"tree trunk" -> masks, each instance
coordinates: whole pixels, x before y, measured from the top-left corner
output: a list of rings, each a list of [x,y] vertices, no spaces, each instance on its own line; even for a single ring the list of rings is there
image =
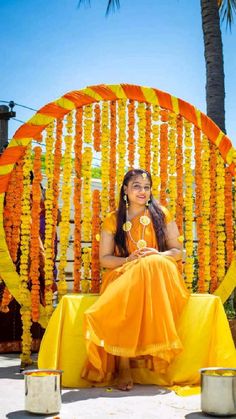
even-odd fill
[[[206,92],[207,114],[221,129],[225,133],[225,97],[224,74],[223,51],[219,12],[217,0],[201,0],[201,6],[202,24],[204,40],[204,51],[206,66]]]

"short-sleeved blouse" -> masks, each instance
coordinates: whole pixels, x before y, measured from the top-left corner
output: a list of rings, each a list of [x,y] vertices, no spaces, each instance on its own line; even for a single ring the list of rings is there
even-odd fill
[[[152,222],[144,229],[139,220],[140,219],[140,215],[133,218],[132,221],[132,227],[129,234],[127,235],[128,243],[128,249],[129,253],[130,253],[137,249],[136,243],[140,239],[145,239],[146,243],[147,243],[147,247],[158,248],[158,244],[156,240],[156,236]],[[114,211],[109,213],[103,223],[102,230],[110,233],[114,235],[116,231],[117,219],[116,217],[118,212]],[[160,207],[165,214],[166,224],[172,221],[172,217],[168,209],[164,207]],[[115,253],[116,255],[116,250]]]

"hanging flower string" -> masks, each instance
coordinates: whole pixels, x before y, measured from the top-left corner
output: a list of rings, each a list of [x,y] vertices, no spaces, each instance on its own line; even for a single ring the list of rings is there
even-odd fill
[[[82,158],[82,167],[83,187],[83,191],[82,195],[83,201],[83,221],[82,223],[83,239],[86,243],[91,241],[91,218],[92,220],[91,203],[92,199],[91,184],[92,177],[91,176],[92,152],[91,147],[85,147],[84,152]]]
[[[177,193],[176,170],[176,118],[175,114],[171,113],[170,112],[169,119],[169,157],[168,161],[169,183],[169,205],[168,207],[173,217],[175,217],[176,213],[176,201]]]
[[[233,244],[234,244],[233,225],[233,192],[232,175],[229,171],[227,167],[225,170],[225,221],[226,243],[226,264],[227,268],[229,267],[233,258],[233,253],[234,249]]]
[[[160,197],[160,201],[162,205],[167,206],[167,190],[168,174],[167,170],[168,166],[168,123],[167,125],[168,117],[168,111],[167,111],[163,109],[160,112],[161,119],[160,134],[160,166],[161,182]]]
[[[45,165],[45,170],[47,181],[44,206],[45,204],[45,232],[44,247],[45,263],[44,267],[45,289],[45,307],[46,313],[49,319],[52,313],[53,309],[53,289],[52,291],[53,283],[53,247],[52,243],[53,237],[53,182],[54,167],[53,166],[54,160],[53,156],[54,154],[53,150],[54,140],[53,133],[54,135],[54,123],[51,123],[46,130],[46,142]]]
[[[210,175],[210,191],[208,184],[203,183],[203,185],[207,190],[203,189],[204,194],[206,203],[206,207],[208,212],[205,222],[205,229],[209,231],[210,238],[209,240],[210,254],[207,253],[208,257],[206,261],[206,252],[205,253],[205,260],[206,270],[209,269],[209,263],[210,265],[210,292],[213,293],[216,289],[218,284],[217,275],[217,247],[216,216],[217,218],[216,199],[217,194],[216,187],[216,147],[212,144],[208,145],[207,138],[203,137],[205,140],[205,148],[209,148],[210,152],[210,165],[208,169],[208,176],[203,170],[203,179],[207,179],[204,181],[206,182]],[[208,268],[206,263],[208,262]]]
[[[102,123],[101,146],[101,176],[102,186],[101,199],[101,203],[102,219],[106,216],[109,206],[109,175],[110,171],[109,166],[109,161],[108,157],[110,153],[109,140],[109,134],[110,136],[109,127],[109,106],[107,102],[103,102],[102,107]],[[119,145],[118,148],[119,150]],[[90,202],[91,204],[91,199]]]
[[[32,320],[35,322],[39,320],[40,293],[40,279],[39,281],[40,273],[40,241],[40,215],[41,209],[40,205],[41,201],[41,188],[40,184],[42,180],[41,169],[41,147],[38,146],[34,148],[34,163],[33,168],[34,176],[32,184],[32,190],[31,225],[31,231],[30,254],[30,267],[29,278],[31,281],[31,286]]]
[[[126,101],[124,100],[119,100],[118,103],[118,134],[117,155],[117,198],[120,189],[125,172],[125,167],[126,145]],[[101,196],[101,203],[103,209],[103,207],[103,193]]]
[[[203,224],[202,228],[204,233],[204,240],[205,244],[204,253],[204,286],[205,292],[209,292],[210,280],[211,282],[210,261],[210,248],[211,244],[210,237],[210,229],[209,222],[211,214],[210,197],[211,182],[210,177],[211,177],[210,166],[210,150],[208,138],[204,134],[202,137],[202,168],[203,190],[202,188],[203,194],[203,201],[202,210]]]
[[[148,171],[150,171],[150,167],[151,151],[151,133],[152,129],[151,120],[151,106],[150,104],[146,104],[145,115],[146,122],[145,127],[145,169]]]
[[[22,363],[30,364],[32,360],[30,359],[32,338],[31,333],[31,311],[30,300],[28,297],[28,287],[29,255],[30,233],[31,218],[30,211],[30,171],[32,170],[31,151],[31,144],[27,148],[24,158],[23,173],[23,188],[22,203],[21,226],[20,261],[20,289],[21,307],[20,311],[22,323],[22,350],[21,359]]]
[[[129,170],[130,170],[134,167],[135,153],[135,103],[133,100],[129,100],[128,107],[128,136],[127,140],[128,144],[128,154]]]
[[[52,186],[53,190],[53,200],[52,217],[53,221],[52,232],[52,258],[55,266],[55,261],[57,245],[56,240],[57,242],[57,236],[56,232],[60,216],[59,209],[59,204],[60,182],[60,176],[62,157],[62,138],[63,122],[60,118],[56,122],[56,137],[54,154],[53,169],[53,182]],[[55,269],[54,272],[55,275]],[[54,280],[55,282],[55,277]]]
[[[95,104],[94,109],[94,124],[93,133],[94,145],[94,149],[96,152],[100,152],[101,150],[101,125],[100,127],[101,121],[101,111],[100,106],[99,104]]]
[[[198,243],[197,249],[198,263],[198,292],[202,293],[205,292],[205,279],[204,275],[205,271],[205,259],[204,255],[205,249],[205,240],[203,220],[203,202],[202,179],[202,169],[201,150],[202,152],[200,130],[195,125],[194,127],[194,134],[195,156],[195,189],[196,193],[195,208],[196,224],[196,228]],[[208,236],[209,239],[209,233]]]
[[[7,245],[8,245],[8,249],[13,262],[17,263],[17,257],[20,240],[21,209],[22,196],[23,190],[23,158],[20,158],[12,172],[7,192],[5,198],[5,202],[3,219]],[[12,297],[8,289],[5,287],[3,292],[2,299],[0,307],[0,311],[7,313],[9,310],[8,306],[12,299]]]
[[[146,123],[145,112],[145,103],[138,103],[136,110],[136,111],[138,118],[137,126],[138,130],[138,139],[137,143],[138,145],[139,165],[140,168],[145,168],[146,157],[145,156],[145,145],[146,141],[145,132]]]
[[[153,176],[153,181],[152,190],[153,196],[157,199],[159,199],[160,176],[159,171],[159,163],[158,159],[159,155],[159,132],[160,134],[159,126],[158,122],[159,122],[160,109],[158,105],[154,105],[153,109],[152,118],[152,133],[151,152],[152,156],[151,169]]]
[[[14,192],[16,187],[17,179],[16,173],[16,169],[15,168],[12,172],[10,180],[8,187],[8,190],[6,194],[4,210],[4,219],[3,217],[4,226],[6,241],[10,255],[11,255],[12,258],[13,249],[12,251],[13,242],[12,238],[13,234],[14,212],[15,200],[15,194]]]
[[[81,181],[82,173],[82,118],[83,112],[82,108],[78,108],[76,112],[75,140],[74,146],[75,158],[75,167],[74,190],[74,223],[75,221],[74,235],[74,292],[80,292],[81,268],[81,195],[82,179]]]
[[[11,303],[12,297],[12,296],[9,291],[6,285],[3,291],[2,300],[0,306],[0,312],[7,313],[9,312],[9,306],[8,308],[10,301]]]
[[[116,207],[115,197],[116,175],[116,103],[117,102],[114,101],[110,102],[110,155],[109,176],[110,180],[109,199],[110,211],[114,211]]]
[[[92,116],[93,110],[92,105],[88,105],[83,108],[84,124],[83,128],[84,132],[84,143],[87,144],[91,144],[92,142],[92,137],[93,125]]]
[[[178,227],[181,236],[183,233],[183,209],[184,205],[183,198],[183,119],[179,114],[177,117],[177,137],[176,142],[177,140],[176,151],[176,167],[177,187],[176,210],[176,223]]]
[[[217,275],[219,283],[223,280],[225,273],[225,242],[226,238],[225,233],[225,196],[224,191],[225,187],[224,164],[222,157],[220,155],[217,149],[217,156],[216,177],[216,181],[217,197],[216,201],[217,213],[217,268]]]
[[[81,281],[81,287],[82,293],[88,293],[90,290],[90,282],[91,284],[90,275],[91,256],[91,248],[89,247],[84,247],[82,253],[83,272],[83,278]]]
[[[192,290],[193,277],[194,269],[193,262],[194,264],[193,251],[193,182],[194,178],[193,177],[191,164],[192,154],[192,145],[191,128],[191,124],[185,120],[184,122],[185,132],[184,142],[185,148],[184,152],[185,158],[184,166],[185,180],[186,189],[185,196],[185,237],[186,241],[185,246],[186,251],[185,268],[185,276],[186,284],[189,290]]]
[[[99,293],[100,283],[100,275],[99,252],[100,227],[101,222],[100,219],[100,211],[101,207],[100,198],[100,194],[99,190],[93,190],[93,204],[92,209],[93,207],[92,228],[92,242],[91,265],[91,293]]]
[[[58,268],[58,288],[59,300],[67,291],[67,285],[65,277],[65,270],[67,263],[67,250],[69,241],[70,229],[70,204],[71,186],[72,164],[71,152],[72,148],[72,138],[73,120],[73,116],[71,112],[67,115],[66,122],[66,134],[64,138],[65,146],[64,158],[63,162],[64,168],[63,174],[62,195],[62,199],[63,203],[61,212],[60,233],[60,258]]]

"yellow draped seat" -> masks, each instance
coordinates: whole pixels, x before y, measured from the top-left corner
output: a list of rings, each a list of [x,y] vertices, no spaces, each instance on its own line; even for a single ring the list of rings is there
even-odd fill
[[[178,333],[183,345],[183,351],[176,356],[170,364],[165,375],[149,370],[146,365],[142,363],[142,359],[131,362],[132,374],[135,383],[146,384],[153,384],[165,386],[180,385],[198,385],[200,377],[199,369],[212,366],[217,367],[236,367],[236,351],[222,303],[219,297],[207,294],[192,294],[185,305],[177,326]],[[38,358],[39,368],[63,369],[62,384],[66,387],[88,387],[92,384],[80,377],[87,357],[83,328],[83,322],[84,312],[98,300],[98,295],[87,294],[65,295],[54,312],[50,320],[42,341]],[[105,381],[102,385],[108,385]]]

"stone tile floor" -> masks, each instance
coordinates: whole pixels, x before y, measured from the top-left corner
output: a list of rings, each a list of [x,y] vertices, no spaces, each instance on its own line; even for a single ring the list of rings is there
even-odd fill
[[[127,418],[146,419],[152,419],[156,418],[161,419],[196,419],[210,417],[200,411],[200,395],[184,397],[178,396],[173,392],[161,387],[136,385],[132,391],[128,392],[124,392],[114,389],[100,388],[76,389],[62,388],[62,403],[60,413],[52,415],[40,415],[29,413],[24,410],[24,403],[25,399],[24,390],[24,378],[20,371],[20,365],[19,354],[0,354],[0,419],[7,418],[11,419],[38,418],[77,419],[91,419],[96,418],[103,419],[112,418],[123,419]]]

